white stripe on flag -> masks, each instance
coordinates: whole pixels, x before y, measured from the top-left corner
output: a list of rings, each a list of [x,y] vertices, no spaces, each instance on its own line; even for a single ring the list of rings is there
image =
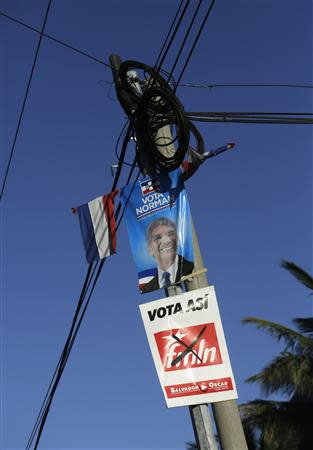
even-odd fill
[[[110,256],[111,252],[110,252],[109,229],[107,222],[106,215],[104,210],[103,197],[99,197],[88,203],[88,205],[93,225],[96,243],[97,245],[100,259],[105,257]]]

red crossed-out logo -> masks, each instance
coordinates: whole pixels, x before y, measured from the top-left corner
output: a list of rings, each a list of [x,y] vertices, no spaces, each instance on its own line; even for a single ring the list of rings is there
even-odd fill
[[[176,329],[165,330],[154,334],[160,357],[163,365],[164,371],[172,371],[221,364],[222,360],[219,346],[214,323],[208,323],[199,325]]]

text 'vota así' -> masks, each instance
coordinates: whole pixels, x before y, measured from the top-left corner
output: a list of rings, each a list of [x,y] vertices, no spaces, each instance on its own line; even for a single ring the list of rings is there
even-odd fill
[[[180,301],[172,304],[153,309],[148,311],[148,316],[151,322],[157,318],[161,319],[167,316],[170,316],[176,314],[183,313],[187,313],[204,309],[208,309],[208,294],[205,294],[204,297],[199,297],[195,299],[191,299],[186,302],[187,304],[185,310],[182,305]]]

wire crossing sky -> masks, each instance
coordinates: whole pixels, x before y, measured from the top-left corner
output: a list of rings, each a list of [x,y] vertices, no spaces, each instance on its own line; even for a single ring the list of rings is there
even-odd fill
[[[15,148],[16,142],[24,111],[32,79],[36,65],[37,60],[40,48],[43,35],[43,32],[45,28],[52,0],[49,0],[42,28],[38,42],[30,74],[27,86],[25,95],[22,106],[14,139],[9,159],[5,173],[0,195],[0,201],[1,201],[3,194],[6,182],[10,167],[13,155]]]
[[[2,362],[1,407],[3,412],[1,448],[24,448],[67,337],[87,267],[76,218],[71,213],[71,208],[110,191],[113,181],[111,166],[119,163],[114,148],[126,117],[118,102],[107,101],[108,87],[99,85],[100,80],[112,78],[108,67],[93,63],[72,47],[108,65],[111,53],[154,66],[180,2],[159,1],[123,3],[123,15],[120,2],[53,1],[44,33],[60,42],[43,38],[35,71],[2,204]],[[310,273],[312,261],[312,126],[198,122],[207,150],[232,142],[237,143],[234,149],[206,162],[186,186],[209,280],[215,287],[230,356],[241,402],[261,396],[256,386],[243,382],[267,364],[279,350],[268,336],[241,324],[242,317],[255,316],[291,326],[291,318],[309,315],[312,305],[304,290],[278,266],[281,258],[291,259]],[[161,291],[140,296],[124,224],[121,220],[117,239],[118,253],[107,261],[99,279],[49,413],[49,418],[40,442],[41,448],[120,449],[180,449],[194,437],[186,408],[166,410],[149,351],[137,305],[164,296]],[[216,2],[180,83],[185,84],[190,80],[215,86],[224,85],[225,89],[178,89],[177,94],[186,111],[207,112],[257,112],[312,113],[311,88],[265,88],[260,85],[312,86],[312,2],[303,0],[299,9],[289,0],[256,2],[223,0]],[[9,158],[39,34],[1,15],[1,116],[0,127],[4,167]],[[42,27],[48,2],[1,0],[0,12],[38,30]],[[169,73],[193,14],[188,13],[162,67]],[[186,47],[174,71],[180,74],[190,48]],[[124,165],[117,187],[125,185],[130,171]],[[125,160],[131,163],[135,159],[134,144],[130,142]],[[231,89],[225,86],[243,84],[256,87]],[[202,17],[189,41],[195,39]]]
[[[49,2],[42,32],[0,11],[0,15],[33,31],[40,33],[40,37],[29,80],[13,143],[2,186],[0,197],[1,202],[11,164],[16,142],[18,135],[25,107],[32,78],[36,63],[41,41],[43,36],[66,47],[111,69],[110,65],[70,45],[44,33],[43,32],[50,7],[51,2]],[[215,0],[213,0],[208,9],[182,70],[176,83],[176,89],[178,86],[185,87],[210,88],[217,87],[273,87],[296,88],[313,88],[313,85],[268,84],[241,84],[217,85],[182,83],[179,82],[189,62],[197,42],[200,36],[204,26],[213,6]],[[215,119],[209,118],[205,119],[193,118],[197,121],[208,122],[244,123],[283,124],[313,124],[310,119],[303,120],[299,119],[295,120],[270,120],[263,118],[263,120],[254,121],[250,119],[235,120],[229,117],[222,119]],[[170,80],[181,55],[185,44],[193,25],[202,3],[202,0],[200,0],[195,11],[171,70],[168,76],[168,80]],[[163,62],[174,39],[182,20],[189,5],[189,1],[187,1],[183,10],[180,18],[173,33],[159,65],[159,71]],[[183,3],[181,2],[172,23],[155,65],[156,67],[162,54]]]

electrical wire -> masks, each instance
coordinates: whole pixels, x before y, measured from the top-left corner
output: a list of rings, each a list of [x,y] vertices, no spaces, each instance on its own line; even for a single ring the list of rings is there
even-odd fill
[[[124,213],[127,207],[134,189],[141,173],[140,170],[138,170],[137,175],[134,182],[129,194],[129,195],[125,203],[124,208],[122,212],[116,227],[117,231],[119,227],[124,216]],[[120,201],[119,208],[121,208],[121,203]],[[127,181],[126,185],[130,184]],[[136,159],[135,157],[134,164]],[[130,182],[130,178],[129,176],[129,180]],[[135,166],[136,165],[132,166],[135,167]]]
[[[51,4],[52,0],[49,0],[45,15],[36,50],[31,70],[27,85],[26,91],[24,97],[21,110],[19,117],[17,126],[9,158],[5,173],[4,179],[2,185],[0,196],[0,202],[2,199],[7,180],[8,175],[10,168],[12,159],[14,152],[17,139],[22,119],[24,112],[27,99],[32,79],[36,64],[42,40],[43,34],[46,24]]]
[[[92,275],[87,284],[87,289],[82,291],[69,334],[58,364],[48,389],[48,393],[45,398],[44,402],[45,406],[41,408],[35,426],[34,431],[31,436],[30,446],[34,438],[36,432],[38,432],[35,447],[37,449],[53,398],[62,375],[92,295],[104,264],[105,258],[100,263],[85,305],[81,310],[97,266],[95,267]],[[138,117],[142,116],[144,107],[150,107],[150,114],[156,113],[154,121],[147,124],[151,125],[152,133],[149,137],[155,138],[156,131],[167,125],[171,125],[172,117],[175,117],[175,125],[178,126],[178,139],[182,137],[186,142],[188,135],[182,124],[187,122],[183,109],[177,98],[170,100],[170,96],[173,97],[171,90],[162,89],[154,86],[154,90],[143,96],[140,102],[139,113],[135,122],[138,127]],[[165,59],[189,4],[190,0],[188,0],[166,49],[165,46],[183,3],[182,0],[164,44],[159,55],[156,65],[158,65],[157,72],[162,71],[161,67]],[[112,191],[114,191],[121,173],[125,157],[127,145],[133,131],[133,123],[128,123],[120,156],[117,156],[119,160],[118,169],[113,184]],[[216,0],[213,0],[210,6],[191,49],[179,78],[176,84],[176,89],[190,59],[213,5]],[[44,34],[42,29],[40,40],[44,36],[61,44],[110,68],[111,66],[71,46],[48,35]],[[128,178],[127,185],[131,178],[137,159],[136,155]],[[172,70],[169,75],[169,80],[180,56],[181,50],[176,59]],[[192,120],[211,120],[207,117],[203,116],[202,117],[192,118]],[[39,31],[16,20],[15,21],[39,33]],[[117,229],[121,222],[127,203],[117,225]],[[116,219],[118,218],[121,208],[120,204],[116,213]],[[187,38],[192,25],[190,25],[184,43]],[[133,188],[138,179],[140,172],[138,172]],[[122,131],[118,142],[126,127],[127,123]],[[189,125],[188,129],[188,134],[192,126]],[[166,157],[165,166],[169,162]],[[147,133],[150,134],[149,130],[150,126],[147,129]],[[167,110],[167,117],[164,115]],[[177,160],[173,163],[177,165]],[[164,48],[165,50],[161,59]],[[154,81],[158,78],[155,76]]]
[[[313,89],[313,84],[296,84],[262,83],[236,84],[219,84],[179,83],[179,87],[204,88],[210,89],[217,88],[231,88],[254,87],[285,88],[296,88]],[[86,57],[107,67],[107,68],[112,69],[112,67],[108,64],[98,58],[91,55],[67,43],[48,34],[44,33],[43,34],[44,37],[70,49]],[[18,24],[35,32],[40,34],[41,31],[9,15],[5,13],[0,11],[0,15]],[[155,66],[156,67],[169,36],[172,30],[173,26],[175,22],[184,0],[181,0],[181,2],[172,23],[169,31],[157,60]]]
[[[179,87],[204,88],[210,89],[217,88],[253,88],[257,87],[266,88],[292,88],[313,89],[313,84],[284,84],[262,83],[239,84],[206,84],[184,83],[179,83]]]
[[[282,112],[187,112],[186,114],[189,119],[193,121],[206,122],[214,122],[237,123],[249,123],[272,124],[313,124],[313,118],[312,120],[313,113],[302,113],[290,112],[286,113]],[[303,117],[305,116],[312,116],[310,117]]]
[[[174,91],[174,94],[186,69],[187,66],[194,51],[196,45],[199,39],[204,27],[213,7],[216,0],[212,0],[210,5],[204,18],[198,32],[190,51],[188,55],[184,65],[178,78],[177,81],[176,87]]]
[[[242,123],[265,124],[281,124],[279,125],[286,124],[290,125],[293,124],[306,124],[313,125],[313,120],[309,119],[305,120],[303,119],[292,119],[288,120],[284,119],[261,119],[257,120],[253,119],[246,119],[234,118],[220,117],[222,118],[215,117],[217,118],[192,118],[193,121],[202,122],[226,123]]]
[[[190,0],[187,0],[183,10],[178,21],[171,37],[164,53],[156,68],[156,72],[159,73],[162,66],[167,55],[172,44],[180,26],[182,21],[184,17],[190,2]]]
[[[48,34],[42,32],[42,36],[61,45],[70,49],[82,55],[111,69],[111,66],[103,61],[75,47]],[[41,33],[40,31],[33,27],[19,20],[0,11],[0,15],[16,23],[37,33]]]
[[[102,270],[105,258],[95,265],[92,274],[90,275],[92,264],[89,265],[86,277],[80,296],[70,331],[56,368],[53,375],[49,386],[32,431],[25,450],[29,450],[37,434],[34,450],[36,450],[38,446],[49,412],[55,393],[70,354],[83,319],[89,304],[92,295],[99,277]],[[121,173],[121,169],[123,165],[123,159],[120,159],[119,164],[119,169],[115,177],[111,191],[114,191]],[[127,132],[124,139],[123,146],[123,150],[121,154],[121,158],[125,157],[126,148],[129,140],[129,133]],[[136,156],[128,177],[127,184],[129,183],[134,169],[136,165]],[[89,292],[88,298],[81,312],[82,307],[92,280],[93,278],[93,284]],[[117,221],[121,207],[121,203],[115,214],[115,217]],[[94,276],[97,265],[98,269],[95,279]],[[118,228],[121,222],[121,218],[117,225],[116,229]],[[140,173],[139,171],[135,182],[136,182]],[[130,125],[127,130],[130,131]]]
[[[122,105],[127,114],[134,129],[137,141],[137,147],[138,163],[143,173],[146,173],[146,159],[155,169],[170,171],[178,167],[181,163],[188,148],[189,140],[189,131],[188,122],[185,118],[183,108],[178,99],[168,85],[164,78],[153,68],[143,63],[135,61],[125,61],[120,65],[119,72],[120,83],[116,85],[117,94],[123,101]],[[178,145],[174,155],[164,156],[161,151],[163,146],[160,142],[156,143],[157,135],[160,129],[169,124],[174,124],[177,132],[177,138]],[[128,72],[132,70],[142,70],[150,76],[148,85],[141,95],[129,81]],[[174,141],[166,143],[166,145],[171,145]],[[151,84],[150,80],[154,80]]]
[[[182,163],[189,147],[190,133],[194,134],[201,154],[204,149],[203,140],[199,132],[186,115],[183,107],[174,93],[190,59],[214,4],[215,0],[211,1],[186,60],[178,80],[174,86],[174,91],[169,85],[169,80],[172,80],[172,76],[188,37],[193,26],[203,0],[199,0],[188,28],[166,82],[160,73],[164,61],[189,5],[190,1],[187,1],[182,12],[161,59],[160,56],[165,45],[163,45],[156,64],[154,68],[150,67],[145,64],[134,61],[124,61],[117,69],[119,73],[115,73],[117,95],[124,110],[132,123],[136,135],[138,146],[138,163],[143,173],[167,172],[177,169]],[[148,79],[143,82],[141,91],[137,86],[138,79],[130,79],[129,73],[139,69],[150,75]],[[181,3],[171,26],[171,30],[183,4]],[[172,139],[172,130],[175,130],[176,134]],[[163,130],[169,130],[164,136]],[[147,159],[150,163],[147,168]],[[166,41],[171,33],[169,32]]]
[[[186,112],[186,115],[191,116],[200,116],[204,117],[209,116],[222,116],[226,115],[231,116],[237,116],[264,115],[274,115],[295,116],[313,116],[313,113],[301,112],[225,112],[221,111],[223,112]]]
[[[111,191],[112,192],[116,189],[117,183],[120,176],[123,165],[124,160],[128,143],[130,139],[132,132],[132,126],[129,122],[123,143],[119,162],[118,167]]]
[[[120,140],[126,128],[129,123],[129,120],[127,120],[120,133],[117,140],[115,147],[115,153],[116,157],[118,160],[119,161],[121,157],[118,153],[118,148]],[[133,167],[133,163],[128,163],[130,162],[123,161],[123,165],[130,166],[131,168]]]
[[[42,433],[45,424],[52,402],[53,398],[61,378],[66,364],[76,338],[79,329],[87,309],[93,292],[102,269],[105,259],[100,261],[100,262],[96,276],[94,280],[93,285],[90,292],[80,317],[74,330],[71,329],[72,333],[72,337],[67,341],[62,354],[62,359],[60,364],[58,368],[57,375],[50,393],[49,398],[46,404],[38,429],[37,437],[35,442],[34,449],[35,450],[37,449]]]
[[[93,276],[95,272],[90,276],[92,265],[89,266],[83,289],[80,296],[70,331],[56,369],[54,373],[44,400],[38,415],[29,440],[27,444],[27,449],[30,447],[37,433],[37,435],[34,449],[37,449],[54,396],[75,340],[89,303],[103,266],[105,259],[100,262],[97,274],[95,278],[87,300],[81,314],[80,312]],[[128,124],[119,161],[118,170],[113,183],[112,191],[115,190],[118,180],[120,176],[125,156],[126,150],[132,131],[132,125]],[[33,66],[34,69],[41,41],[44,34],[44,29],[51,1],[50,0],[44,24],[40,35],[40,39]],[[129,176],[128,182],[130,180],[135,166],[136,157]],[[163,57],[164,59],[170,46],[168,46]],[[134,185],[137,182],[140,172],[138,172]],[[123,214],[118,223],[119,228]],[[33,70],[32,69],[29,85],[32,77]],[[26,96],[27,97],[29,87],[28,85]],[[117,218],[120,210],[120,208],[117,213]],[[188,0],[185,10],[189,2]],[[70,46],[73,50],[77,50]],[[52,38],[47,35],[46,37]],[[59,41],[59,43],[65,44]],[[161,68],[161,62],[159,68]],[[23,110],[25,105],[24,103]]]
[[[137,158],[139,166],[143,174],[173,171],[181,165],[189,148],[190,138],[193,134],[197,144],[197,150],[200,154],[204,152],[204,144],[201,135],[195,126],[186,115],[182,105],[165,79],[152,67],[138,61],[125,61],[120,64],[116,87],[117,93],[133,127],[137,142]],[[128,73],[135,70],[144,71],[149,77],[149,81],[143,83],[143,92],[140,92],[129,78]]]
[[[178,16],[180,10],[183,4],[184,0],[181,0],[181,1],[173,19],[166,37],[163,44],[156,61],[155,66],[154,64],[155,69],[157,68],[158,64],[164,49],[167,42],[172,31],[174,25]]]
[[[193,16],[186,33],[183,40],[180,48],[178,52],[175,60],[171,70],[168,77],[168,82],[175,69],[182,52],[185,45],[187,39],[190,33],[194,23],[197,15],[201,6],[203,0],[199,0],[199,1]]]
[[[35,435],[38,429],[39,424],[42,419],[44,412],[50,393],[54,381],[60,366],[66,350],[68,341],[71,339],[73,331],[80,309],[83,300],[89,287],[91,281],[93,277],[95,268],[91,274],[92,264],[89,264],[87,272],[79,298],[72,324],[66,343],[63,349],[48,388],[41,406],[40,410],[38,414],[33,428],[29,438],[26,446],[26,450],[30,450],[29,449],[32,443]]]

